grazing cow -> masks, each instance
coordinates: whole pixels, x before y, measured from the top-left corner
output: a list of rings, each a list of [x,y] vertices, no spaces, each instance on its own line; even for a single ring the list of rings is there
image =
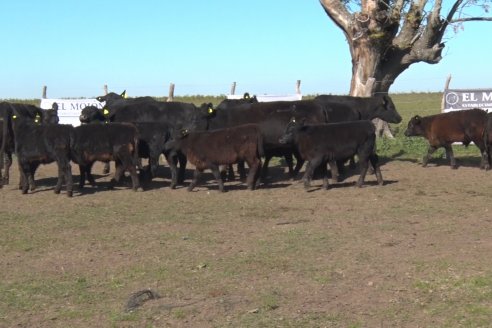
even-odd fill
[[[433,153],[440,147],[444,147],[446,151],[446,156],[450,161],[450,165],[452,169],[456,169],[457,167],[452,148],[452,143],[457,142],[461,142],[467,147],[472,141],[480,150],[482,157],[481,168],[487,168],[486,161],[484,137],[485,128],[487,120],[487,114],[484,110],[478,109],[471,109],[469,110],[461,110],[444,113],[422,117],[418,115],[415,116],[409,121],[407,130],[405,132],[405,136],[421,136],[428,140],[429,144],[427,153],[423,158],[422,166],[427,166],[428,161]]]
[[[61,191],[63,180],[66,182],[67,196],[72,198],[73,188],[70,160],[70,141],[73,134],[73,127],[70,125],[48,124],[41,124],[35,123],[24,117],[14,108],[13,110],[12,125],[15,141],[15,151],[17,156],[20,173],[20,180],[22,193],[27,194],[30,185],[31,191],[35,190],[34,175],[37,168],[40,164],[48,164],[56,161],[58,168],[58,181],[54,191],[57,195]],[[48,114],[53,114],[53,111]]]
[[[41,123],[47,123],[54,124],[58,123],[58,117],[57,113],[58,105],[54,102],[52,110],[45,110],[33,105],[2,102],[0,104],[0,145],[0,189],[3,184],[9,184],[9,173],[12,162],[12,155],[15,150],[15,141],[12,123],[12,119],[15,109],[16,116],[23,120],[38,124]],[[2,166],[4,170],[4,176],[2,179]]]
[[[114,177],[111,181],[111,187],[120,179],[126,169],[129,171],[132,179],[132,187],[136,192],[140,187],[139,180],[137,175],[138,155],[138,133],[137,129],[134,125],[127,123],[113,123],[109,124],[92,124],[82,125],[74,128],[74,136],[71,141],[71,150],[72,160],[79,165],[80,175],[79,187],[81,190],[84,186],[86,177],[93,186],[95,186],[95,181],[91,173],[91,169],[95,161],[107,161],[114,160],[116,169]]]
[[[202,131],[190,132],[183,130],[181,136],[176,136],[166,144],[166,150],[173,152],[179,151],[183,152],[188,159],[195,167],[193,180],[188,187],[189,192],[195,187],[202,172],[206,169],[211,169],[221,192],[225,191],[219,170],[219,165],[226,165],[236,163],[242,160],[246,162],[250,168],[247,179],[248,188],[252,190],[255,188],[261,163],[261,159],[263,142],[261,133],[258,126],[254,124],[247,124],[239,126],[211,131]]]
[[[371,97],[357,97],[347,96],[322,95],[315,97],[315,101],[321,104],[325,108],[328,123],[347,121],[362,120],[371,120],[377,118],[390,123],[400,123],[402,119],[398,112],[391,98],[387,95],[378,95]]]
[[[324,167],[323,183],[324,189],[328,188],[328,177],[326,173],[326,164],[340,159],[344,159],[357,154],[359,159],[360,170],[361,170],[357,185],[359,188],[363,185],[368,168],[370,162],[375,170],[378,184],[383,185],[382,175],[378,163],[378,158],[375,152],[375,128],[371,121],[364,120],[360,121],[346,122],[312,125],[304,125],[293,118],[285,130],[285,134],[278,140],[282,143],[291,143],[295,145],[303,159],[308,161],[305,174],[303,178],[305,189],[309,188],[312,177],[315,169],[321,165]]]

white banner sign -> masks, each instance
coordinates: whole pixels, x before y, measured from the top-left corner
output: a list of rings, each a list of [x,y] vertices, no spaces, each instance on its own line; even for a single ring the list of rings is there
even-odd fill
[[[302,95],[300,94],[295,94],[291,95],[256,95],[257,100],[260,102],[264,102],[283,101],[293,101],[302,100]],[[227,99],[243,99],[243,95],[227,95]]]
[[[82,109],[88,106],[95,106],[102,109],[105,104],[100,102],[95,99],[41,99],[40,107],[43,109],[51,109],[54,102],[58,104],[58,108],[59,124],[70,124],[74,126],[80,125],[79,117],[81,113]]]

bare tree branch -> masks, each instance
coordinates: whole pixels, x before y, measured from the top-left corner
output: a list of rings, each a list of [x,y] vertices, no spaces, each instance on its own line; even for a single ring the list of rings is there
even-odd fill
[[[492,17],[471,17],[467,18],[460,18],[451,20],[450,23],[468,22],[471,21],[492,21]]]
[[[343,30],[346,35],[349,35],[350,28],[351,22],[351,18],[352,16],[345,6],[342,1],[338,0],[320,0],[320,2],[328,16],[334,21],[337,26]]]

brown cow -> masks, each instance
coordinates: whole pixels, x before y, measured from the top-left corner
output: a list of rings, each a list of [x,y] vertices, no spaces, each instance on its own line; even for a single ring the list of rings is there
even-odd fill
[[[487,118],[487,114],[484,110],[476,109],[455,111],[422,117],[417,115],[409,121],[407,130],[405,132],[405,136],[422,136],[428,140],[429,146],[427,154],[423,158],[422,164],[425,168],[432,154],[440,147],[444,147],[446,151],[446,156],[450,161],[451,168],[456,169],[457,167],[452,148],[452,143],[456,142],[460,142],[467,146],[473,141],[480,150],[482,157],[481,168],[488,169],[485,159],[485,146],[483,137]]]
[[[182,152],[195,167],[194,176],[192,181],[188,187],[189,192],[195,187],[202,172],[206,169],[211,169],[214,176],[219,186],[219,190],[223,192],[224,188],[219,169],[219,165],[227,165],[236,163],[239,161],[245,161],[249,167],[249,171],[247,179],[248,188],[252,190],[255,188],[261,163],[261,157],[263,154],[263,142],[261,133],[259,127],[255,124],[245,124],[234,127],[214,130],[212,131],[188,132],[187,130],[181,130],[181,134],[170,141],[166,143],[165,149],[171,153]]]

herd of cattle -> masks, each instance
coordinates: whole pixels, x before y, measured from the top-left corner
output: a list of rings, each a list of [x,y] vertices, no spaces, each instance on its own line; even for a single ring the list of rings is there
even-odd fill
[[[284,157],[291,177],[296,175],[307,160],[303,183],[307,189],[317,167],[323,175],[323,187],[328,188],[328,164],[333,179],[338,180],[339,170],[347,160],[357,155],[360,169],[357,186],[362,186],[369,168],[373,169],[379,184],[384,184],[375,150],[375,128],[371,120],[378,118],[390,123],[400,123],[402,119],[389,96],[385,95],[364,98],[358,97],[323,95],[311,100],[262,103],[247,95],[241,100],[224,100],[215,108],[210,104],[197,105],[177,102],[161,102],[149,97],[126,99],[123,94],[110,93],[97,98],[105,106],[101,109],[92,105],[83,109],[80,118],[81,126],[59,124],[56,103],[51,110],[44,110],[32,105],[0,102],[1,138],[0,161],[0,186],[9,183],[9,172],[12,161],[12,153],[16,154],[20,175],[19,187],[23,194],[35,189],[34,174],[39,165],[57,162],[58,178],[54,193],[60,193],[64,182],[69,198],[73,193],[71,162],[78,164],[80,172],[79,187],[80,192],[86,182],[96,185],[90,170],[96,161],[115,162],[115,171],[110,186],[117,184],[125,172],[129,172],[134,190],[141,189],[140,180],[156,177],[160,154],[165,156],[171,172],[171,189],[184,182],[187,161],[196,167],[188,190],[192,190],[198,183],[201,173],[206,169],[211,169],[220,191],[224,191],[222,167],[229,166],[229,175],[234,175],[231,164],[238,164],[238,171],[242,178],[246,177],[244,162],[248,164],[247,187],[254,190],[268,174],[268,164],[272,157]],[[482,153],[482,168],[488,169],[490,165],[489,147],[492,143],[492,119],[484,110],[474,109],[422,117],[416,116],[408,123],[407,136],[422,136],[429,140],[429,150],[423,161],[425,167],[431,154],[439,147],[444,147],[453,168],[457,167],[451,147],[452,142],[475,143]],[[148,158],[149,165],[144,169],[141,164],[141,158]],[[295,157],[297,166],[292,165]]]

